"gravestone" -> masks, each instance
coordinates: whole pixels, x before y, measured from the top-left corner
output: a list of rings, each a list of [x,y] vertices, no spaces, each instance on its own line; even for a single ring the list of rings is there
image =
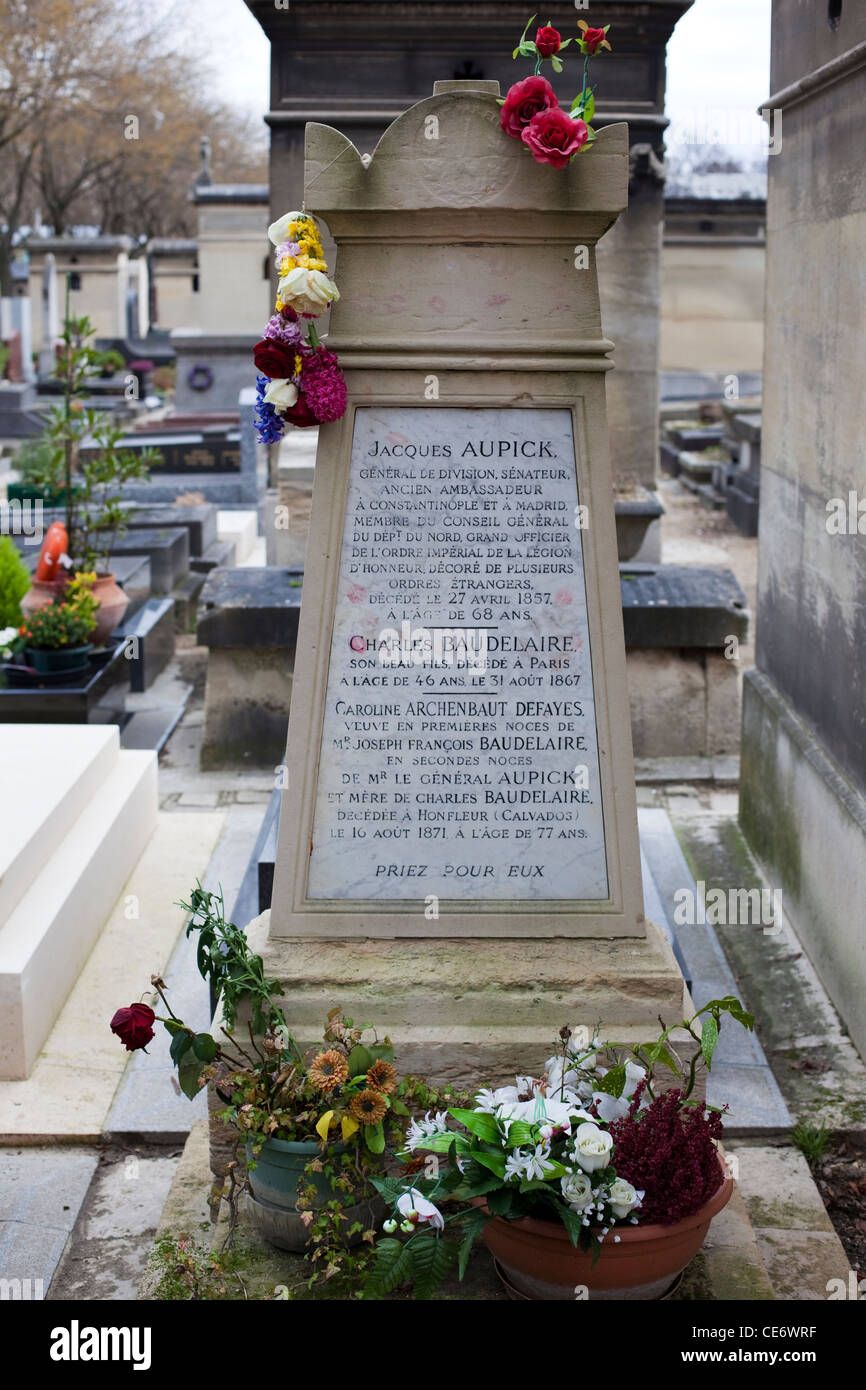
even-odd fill
[[[539,166],[499,130],[498,83],[448,82],[392,123],[367,166],[345,136],[323,125],[307,127],[306,208],[325,220],[338,247],[341,299],[332,311],[328,346],[339,353],[350,392],[348,414],[320,431],[299,633],[266,969],[283,981],[288,1011],[302,1040],[314,1040],[334,1002],[390,1031],[406,1068],[425,1067],[441,1079],[478,1082],[542,1064],[561,1025],[604,1023],[625,1038],[683,1016],[684,980],[661,932],[644,918],[604,380],[612,345],[601,333],[595,245],[627,204],[628,129],[613,124],[564,171]]]

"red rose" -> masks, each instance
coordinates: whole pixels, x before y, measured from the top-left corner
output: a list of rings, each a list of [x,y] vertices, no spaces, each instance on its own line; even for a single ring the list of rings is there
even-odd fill
[[[599,47],[606,39],[606,34],[604,28],[591,28],[587,27],[583,34],[583,38],[586,52],[591,55],[595,54]]]
[[[155,1019],[154,1011],[146,1005],[139,1003],[133,1003],[127,1008],[120,1008],[111,1019],[111,1031],[117,1035],[129,1051],[144,1049],[154,1036],[152,1025]]]
[[[538,28],[535,41],[537,52],[544,58],[549,58],[558,53],[561,47],[561,35],[556,29],[548,25]]]
[[[254,360],[257,371],[272,379],[291,379],[294,375],[294,362],[296,349],[275,340],[265,338],[259,341],[254,347]]]
[[[557,106],[557,97],[549,82],[543,76],[531,76],[511,86],[502,108],[500,122],[502,130],[512,138],[520,139],[524,129],[540,111]]]
[[[303,391],[299,391],[297,402],[290,408],[280,412],[283,419],[297,427],[319,426],[320,422],[307,401]]]
[[[549,164],[556,168],[565,167],[588,139],[588,127],[583,120],[573,118],[558,107],[551,110],[544,110],[538,113],[524,130],[521,138],[537,162]]]

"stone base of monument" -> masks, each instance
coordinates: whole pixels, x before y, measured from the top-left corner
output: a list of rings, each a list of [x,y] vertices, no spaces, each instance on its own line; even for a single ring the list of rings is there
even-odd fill
[[[450,939],[377,940],[361,936],[350,939],[269,939],[270,913],[264,913],[246,928],[252,947],[263,955],[266,973],[278,977],[283,985],[282,1005],[302,1048],[320,1043],[325,1017],[338,999],[348,1016],[367,1019],[393,1040],[402,1072],[425,1074],[437,1083],[469,1088],[513,1083],[514,1074],[536,1074],[549,1056],[559,1027],[593,1027],[601,1019],[607,1037],[633,1044],[659,1035],[659,1015],[669,1020],[687,1017],[691,1003],[678,964],[662,931],[649,922],[646,938]],[[691,1040],[673,1036],[679,1056],[690,1057]]]
[[[198,643],[209,648],[201,764],[204,769],[257,765],[272,768],[284,762],[286,737],[303,575],[302,571],[264,567],[245,567],[237,569],[216,569],[210,574],[203,590],[197,632]]]
[[[29,1074],[50,1028],[157,822],[156,756],[153,752],[121,751],[117,727],[19,726],[0,726],[0,765],[3,769],[3,794],[0,816],[0,1079],[23,1079]]]

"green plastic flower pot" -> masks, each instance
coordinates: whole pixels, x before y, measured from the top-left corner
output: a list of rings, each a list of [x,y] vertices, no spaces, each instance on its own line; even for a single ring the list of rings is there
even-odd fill
[[[80,646],[54,649],[43,649],[25,648],[25,659],[28,665],[39,674],[54,674],[82,669],[86,665],[90,653],[93,649],[92,642]]]
[[[303,1170],[311,1160],[322,1156],[322,1148],[317,1142],[298,1142],[269,1139],[264,1143],[258,1156],[253,1155],[251,1147],[247,1145],[247,1159],[257,1164],[250,1174],[250,1188],[254,1198],[271,1206],[294,1211],[298,1198],[298,1188],[307,1182]],[[313,1173],[309,1180],[315,1186],[320,1205],[335,1196],[324,1173]],[[345,1151],[345,1144],[330,1145],[330,1153],[338,1155]]]

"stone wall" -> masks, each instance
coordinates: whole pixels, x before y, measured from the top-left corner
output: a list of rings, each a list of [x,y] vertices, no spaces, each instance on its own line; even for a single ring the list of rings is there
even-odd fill
[[[862,336],[866,313],[866,181],[855,113],[866,102],[866,9],[845,3],[839,27],[830,29],[827,6],[796,0],[773,0],[773,94],[765,104],[782,112],[782,152],[769,160],[767,295],[756,675],[747,682],[744,705],[742,823],[774,882],[783,888],[789,913],[861,1050],[866,1049],[862,999],[866,984],[862,872],[866,843],[866,535],[828,530],[828,504],[864,487],[862,415],[866,381]]]

